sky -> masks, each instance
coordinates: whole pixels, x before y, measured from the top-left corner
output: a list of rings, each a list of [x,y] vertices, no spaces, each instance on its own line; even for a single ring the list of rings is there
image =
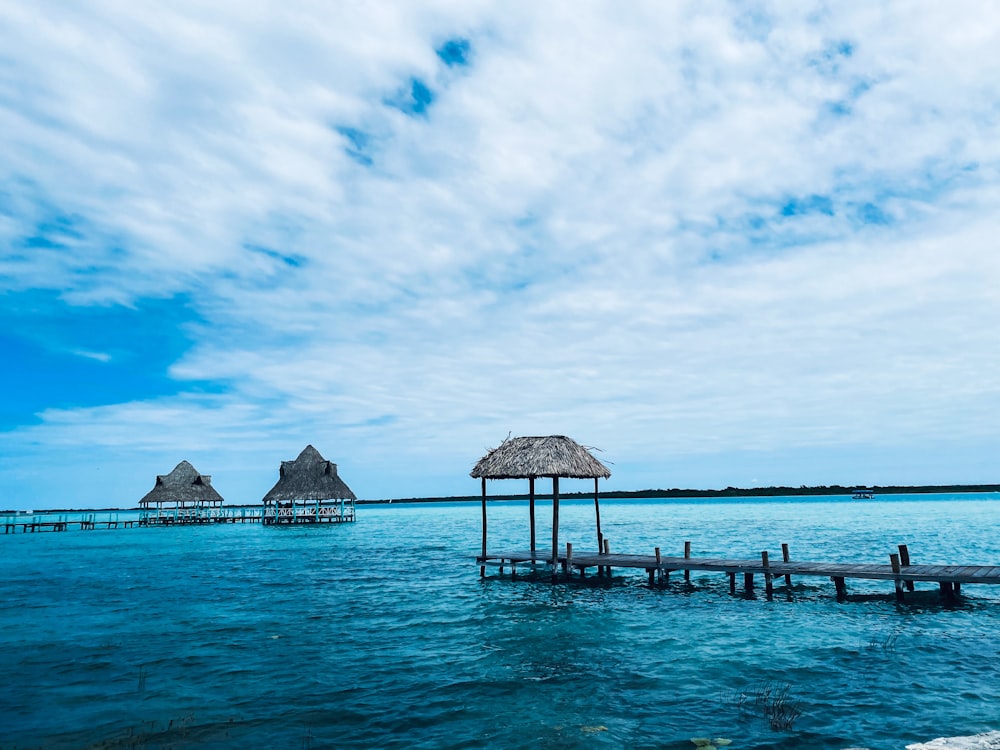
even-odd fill
[[[613,473],[604,489],[1000,483],[1000,8],[986,0],[845,2],[662,2],[417,0],[410,2],[43,0],[0,7],[0,508],[131,507],[181,460],[209,475],[227,503],[257,503],[278,478],[278,466],[312,443],[362,499],[477,494],[474,462],[508,436],[564,434],[591,448]],[[526,492],[510,481],[491,483],[490,492]]]

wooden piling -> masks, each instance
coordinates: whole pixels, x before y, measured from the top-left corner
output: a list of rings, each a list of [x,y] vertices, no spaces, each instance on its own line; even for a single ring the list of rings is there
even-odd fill
[[[552,531],[552,547],[551,547],[553,559],[552,564],[554,569],[557,561],[558,551],[559,507],[559,477],[552,477],[553,495],[553,508]]]
[[[530,551],[536,552],[536,536],[535,513],[535,477],[529,477],[529,512],[530,534]]]
[[[596,522],[596,529],[598,548],[599,550],[602,545],[603,536],[601,528],[600,510],[599,503],[599,498],[598,477],[594,477],[594,498]]]
[[[610,556],[610,547],[609,540],[605,537],[603,540],[604,549],[603,551],[605,555]],[[607,577],[611,577],[611,568],[608,564],[604,566],[605,574]]]
[[[773,598],[773,589],[772,574],[768,571],[769,565],[769,555],[768,551],[761,551],[762,567],[764,568],[765,588],[766,595],[769,600]]]
[[[566,542],[566,554],[565,559],[563,563],[563,571],[565,575],[569,576],[571,573],[571,568],[573,547],[572,543]]]
[[[685,541],[684,548],[684,559],[690,559],[691,555],[691,541]],[[690,582],[690,570],[685,567],[684,573],[684,577],[686,582]]]
[[[949,604],[955,603],[957,599],[955,592],[954,586],[952,582],[942,581],[939,585],[941,596],[944,601]]]
[[[663,582],[663,571],[661,567],[661,551],[660,547],[656,547],[655,550],[656,567],[658,580],[661,585]]]
[[[892,571],[896,576],[894,580],[896,600],[900,602],[904,601],[904,589],[902,581],[900,577],[898,577],[901,571],[900,564],[900,558],[898,553],[892,553],[890,556],[890,560]]]
[[[753,579],[754,581],[754,574],[751,572],[744,572],[744,587],[746,595],[752,594],[754,586]]]
[[[484,563],[487,553],[487,520],[486,497],[486,479],[484,476],[482,479],[482,559]],[[481,577],[485,577],[485,563],[480,568],[480,573]]]
[[[782,543],[782,552],[783,562],[787,563],[790,562],[790,556],[789,545],[786,543]],[[791,575],[787,573],[784,577],[787,587],[792,585]]]
[[[911,564],[907,545],[901,543],[898,547],[901,567],[905,567]],[[908,591],[913,592],[915,589],[915,582],[911,580],[907,580],[905,584]]]
[[[736,573],[731,571],[728,573],[730,590],[730,594],[735,594],[736,590]]]
[[[847,594],[845,578],[841,576],[834,576],[832,579],[834,583],[838,600],[845,598]]]

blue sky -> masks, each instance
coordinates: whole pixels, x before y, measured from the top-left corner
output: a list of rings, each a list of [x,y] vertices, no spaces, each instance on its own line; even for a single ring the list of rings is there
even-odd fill
[[[257,502],[276,480],[278,465],[313,443],[363,499],[477,493],[468,473],[479,456],[509,435],[566,434],[597,449],[613,470],[608,489],[821,484],[993,483],[1000,480],[1000,13],[991,3],[472,2],[140,4],[106,0],[94,3],[7,3],[0,16],[0,508],[131,506],[183,458],[210,475],[227,502]]]

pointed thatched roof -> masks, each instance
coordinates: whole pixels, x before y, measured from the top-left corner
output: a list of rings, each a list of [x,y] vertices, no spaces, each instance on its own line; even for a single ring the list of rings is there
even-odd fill
[[[279,480],[263,499],[264,503],[300,500],[356,499],[355,495],[338,475],[337,465],[327,460],[311,445],[307,445],[294,461],[281,461]]]
[[[220,503],[224,500],[211,484],[211,476],[199,473],[188,461],[182,460],[169,474],[157,476],[154,488],[139,501],[139,505],[148,505],[156,503],[172,503],[176,502],[209,504]]]
[[[565,436],[557,435],[544,437],[524,437],[508,438],[498,447],[489,451],[476,465],[470,474],[474,478],[499,479],[549,477],[584,478],[610,477],[611,473],[607,467],[591,455],[588,449]]]

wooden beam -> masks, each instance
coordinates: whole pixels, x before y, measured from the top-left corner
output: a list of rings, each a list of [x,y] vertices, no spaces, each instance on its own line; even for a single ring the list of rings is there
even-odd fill
[[[530,530],[530,549],[533,553],[536,549],[536,537],[535,514],[535,477],[529,477],[529,508]]]
[[[594,477],[594,496],[596,520],[597,548],[599,551],[602,547],[602,538],[601,523],[599,503],[599,491],[598,478]]]
[[[487,552],[487,521],[486,498],[486,479],[484,476],[482,479],[482,559],[484,563]],[[485,563],[480,568],[480,573],[481,577],[485,577]]]
[[[559,477],[553,477],[553,508],[552,531],[552,564],[554,572],[558,561],[558,554],[559,546],[558,542],[559,512]]]

